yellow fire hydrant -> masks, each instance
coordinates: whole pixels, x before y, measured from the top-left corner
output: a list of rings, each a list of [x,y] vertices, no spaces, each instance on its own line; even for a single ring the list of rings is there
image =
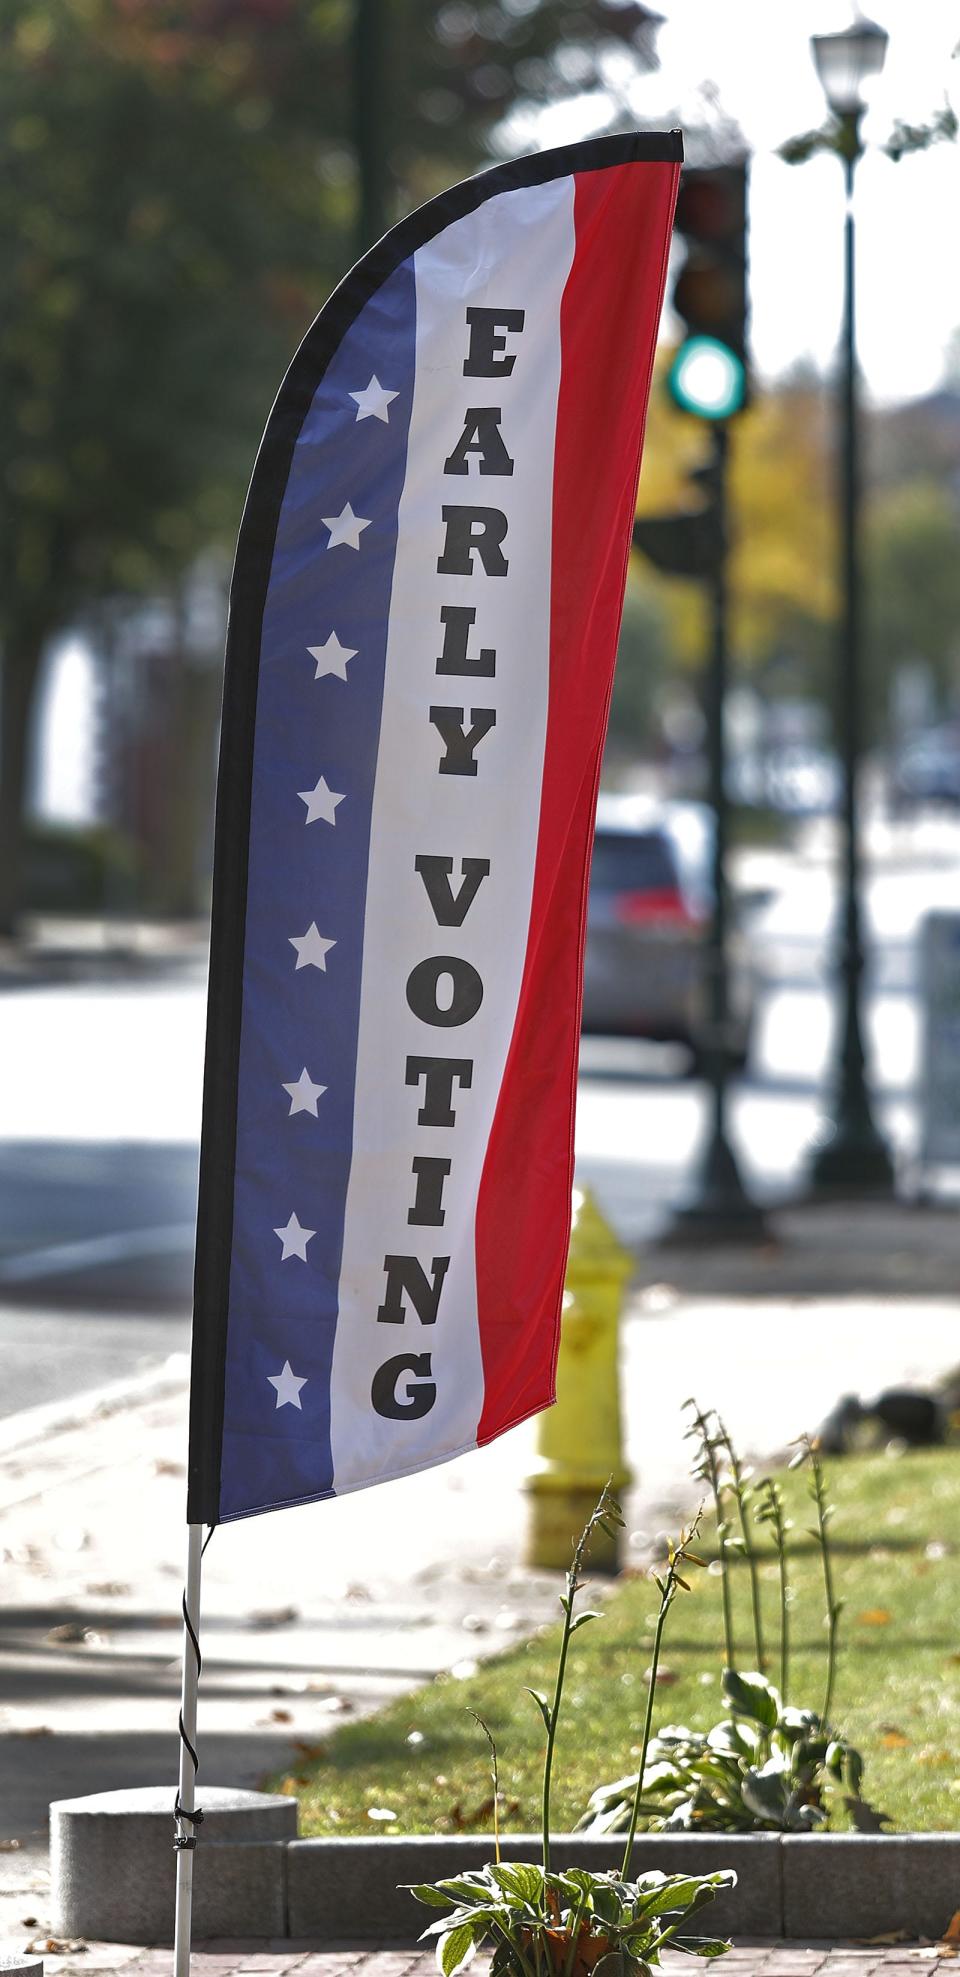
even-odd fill
[[[535,1568],[566,1568],[573,1546],[608,1480],[617,1496],[631,1480],[623,1454],[619,1382],[619,1323],[624,1290],[633,1268],[633,1260],[620,1245],[588,1188],[573,1189],[573,1220],[562,1312],[556,1405],[539,1415],[538,1462],[526,1485],[531,1501],[528,1563]],[[593,1570],[616,1572],[619,1564],[618,1534],[610,1537],[598,1529],[591,1544],[589,1563]]]

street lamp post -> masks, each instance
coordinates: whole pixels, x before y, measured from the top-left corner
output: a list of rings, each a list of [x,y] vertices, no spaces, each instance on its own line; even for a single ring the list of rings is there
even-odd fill
[[[843,331],[838,400],[839,426],[839,507],[843,609],[839,627],[839,722],[843,769],[843,907],[839,930],[836,973],[843,999],[830,1128],[811,1165],[814,1188],[821,1194],[865,1193],[885,1196],[893,1191],[894,1171],[890,1152],[874,1121],[870,1105],[862,1029],[863,944],[860,907],[859,780],[861,761],[861,654],[862,634],[859,526],[858,391],[855,334],[855,241],[853,199],[855,167],[862,153],[860,127],[864,106],[860,88],[867,77],[882,70],[888,37],[882,28],[862,18],[844,32],[813,37],[812,48],[818,75],[837,123],[838,149],[843,159],[846,189]]]

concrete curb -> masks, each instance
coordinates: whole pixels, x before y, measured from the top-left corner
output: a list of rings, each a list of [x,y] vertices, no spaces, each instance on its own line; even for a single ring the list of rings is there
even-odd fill
[[[412,1944],[432,1917],[405,1892],[405,1884],[442,1879],[482,1865],[493,1856],[490,1836],[421,1836],[297,1839],[289,1831],[294,1802],[265,1798],[257,1820],[257,1794],[210,1794],[214,1830],[197,1851],[198,1933],[261,1938],[266,1935],[325,1943],[349,1940]],[[708,1873],[730,1866],[738,1875],[738,1885],[704,1913],[703,1933],[791,1940],[870,1937],[897,1930],[912,1938],[940,1939],[960,1902],[960,1832],[899,1835],[655,1835],[642,1837],[634,1851],[633,1872]],[[53,1831],[68,1818],[83,1839],[59,1840],[53,1850],[53,1901],[59,1924],[98,1941],[168,1941],[172,1923],[172,1864],[166,1807],[162,1831],[155,1824],[160,1807],[149,1794],[152,1834],[139,1834],[125,1873],[116,1872],[129,1847],[121,1827],[131,1819],[130,1798],[148,1800],[148,1794],[115,1793],[51,1808]],[[563,1834],[552,1841],[552,1863],[560,1869],[577,1864],[598,1872],[619,1866],[623,1841]],[[535,1836],[510,1836],[501,1842],[505,1860],[538,1859],[539,1843]],[[228,1811],[228,1795],[248,1809],[242,1837]]]
[[[173,1352],[161,1365],[143,1373],[37,1407],[23,1410],[0,1422],[0,1458],[46,1440],[53,1434],[69,1432],[88,1427],[92,1419],[102,1420],[127,1408],[163,1398],[186,1387],[190,1370],[189,1354]]]

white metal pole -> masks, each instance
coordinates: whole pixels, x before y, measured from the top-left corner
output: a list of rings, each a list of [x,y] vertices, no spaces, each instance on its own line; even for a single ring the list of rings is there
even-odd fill
[[[195,1827],[188,1815],[195,1811],[197,1704],[200,1667],[199,1639],[202,1539],[202,1525],[192,1523],[189,1528],[185,1595],[180,1730],[181,1737],[178,1793],[174,1977],[189,1977],[191,1953],[191,1929]]]

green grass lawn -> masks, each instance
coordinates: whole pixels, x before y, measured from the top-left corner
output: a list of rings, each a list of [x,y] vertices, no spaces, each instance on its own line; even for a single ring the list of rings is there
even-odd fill
[[[837,1589],[844,1600],[840,1664],[832,1718],[866,1758],[864,1794],[903,1830],[960,1829],[960,1448],[889,1456],[852,1457],[828,1465]],[[484,1663],[466,1680],[444,1675],[370,1719],[342,1727],[318,1756],[281,1787],[300,1798],[302,1831],[309,1835],[468,1831],[489,1829],[491,1788],[488,1753],[470,1709],[487,1720],[499,1745],[501,1790],[507,1800],[504,1831],[536,1830],[544,1730],[525,1685],[551,1692],[556,1637],[551,1631]],[[553,1784],[554,1831],[570,1829],[595,1786],[635,1768],[657,1594],[649,1580],[636,1575],[618,1583],[601,1618],[573,1638]],[[668,1617],[654,1727],[677,1721],[702,1730],[723,1714],[719,1683],[722,1643],[719,1577],[698,1571]],[[789,1700],[819,1710],[824,1676],[820,1553],[802,1533],[811,1520],[806,1471],[782,1477],[796,1544]],[[732,1572],[739,1666],[755,1665],[746,1570]],[[777,1583],[772,1553],[763,1546],[762,1579],[768,1637],[775,1634]],[[371,1807],[395,1811],[392,1822],[370,1820]]]

